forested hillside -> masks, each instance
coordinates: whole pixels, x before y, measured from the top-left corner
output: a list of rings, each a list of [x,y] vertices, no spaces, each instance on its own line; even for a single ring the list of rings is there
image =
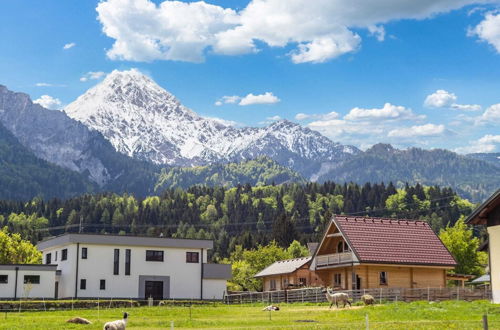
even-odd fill
[[[395,217],[427,220],[435,230],[457,221],[461,215],[470,214],[474,205],[460,198],[449,188],[410,186],[398,190],[391,184],[366,184],[362,186],[354,184],[338,184],[327,182],[323,184],[311,183],[305,185],[297,184],[272,185],[255,187],[246,185],[233,188],[215,187],[192,187],[186,190],[170,188],[160,195],[139,199],[129,195],[104,194],[98,195],[85,195],[65,200],[54,199],[47,201],[36,199],[29,202],[18,202],[0,201],[0,226],[7,225],[12,232],[22,232],[24,237],[35,242],[43,236],[60,234],[66,231],[77,232],[82,222],[82,232],[133,234],[157,236],[192,238],[209,238],[215,240],[214,258],[227,257],[237,244],[249,249],[276,239],[280,246],[287,247],[295,238],[303,243],[318,240],[327,222],[333,214],[343,214]]]
[[[185,189],[195,185],[199,185],[233,187],[241,183],[247,183],[253,186],[259,186],[267,184],[279,184],[287,182],[306,182],[301,176],[292,170],[279,164],[270,158],[263,156],[255,159],[238,163],[234,163],[194,167],[175,167],[167,169],[162,169],[155,191],[161,191],[167,188],[173,188],[180,187]]]
[[[416,148],[410,148],[406,150],[400,150],[386,144],[377,144],[362,154],[342,163],[320,177],[319,181],[332,181],[339,182],[350,181],[359,183],[370,182],[387,182],[391,181],[398,185],[408,182],[412,184],[419,183],[425,185],[451,186],[460,196],[476,201],[480,201],[486,198],[500,186],[500,168],[488,162],[459,155],[453,152],[441,149],[427,150]]]

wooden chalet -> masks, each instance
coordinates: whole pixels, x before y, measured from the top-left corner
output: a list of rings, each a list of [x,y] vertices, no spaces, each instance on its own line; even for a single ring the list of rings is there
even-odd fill
[[[307,257],[283,260],[275,262],[258,273],[254,277],[263,279],[263,290],[268,291],[281,290],[295,288],[310,286],[322,286],[322,282],[315,272],[310,270],[310,265],[312,258],[311,256]]]
[[[481,246],[480,250],[485,250],[489,252],[489,268],[491,281],[492,301],[495,303],[500,303],[500,188],[490,197],[470,214],[465,223],[473,225],[481,225],[487,227],[488,238],[487,243]]]
[[[446,286],[447,272],[456,266],[456,262],[448,250],[426,222],[421,221],[345,216],[334,216],[313,256],[310,267],[326,286],[341,290],[354,290],[378,288],[437,288]]]

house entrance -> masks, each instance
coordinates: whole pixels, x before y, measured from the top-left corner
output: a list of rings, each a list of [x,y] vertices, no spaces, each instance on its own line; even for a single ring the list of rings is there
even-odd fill
[[[355,290],[360,290],[361,288],[362,279],[357,275],[356,276],[356,285]]]
[[[163,299],[163,281],[145,281],[145,297],[147,300],[150,296],[151,297],[155,300],[159,300]]]

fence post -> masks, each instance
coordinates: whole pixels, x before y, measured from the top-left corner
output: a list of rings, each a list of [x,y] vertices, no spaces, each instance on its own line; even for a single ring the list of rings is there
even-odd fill
[[[380,288],[379,300],[379,304],[381,304],[382,298],[382,290],[384,289]]]
[[[459,299],[459,286],[457,286],[457,302]]]
[[[174,330],[174,321],[171,321],[170,324],[170,329],[173,330]]]
[[[369,317],[367,313],[365,316],[365,322],[366,330],[369,330]]]
[[[428,285],[427,292],[427,298],[429,302],[430,300],[430,289]]]
[[[488,330],[488,321],[487,314],[484,314],[482,318],[483,324],[483,328],[484,330]]]
[[[98,316],[98,320],[100,320],[100,302],[98,297],[97,306]]]

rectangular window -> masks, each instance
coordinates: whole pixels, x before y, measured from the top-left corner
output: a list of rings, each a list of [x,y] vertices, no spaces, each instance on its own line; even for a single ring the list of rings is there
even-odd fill
[[[301,286],[305,286],[307,285],[307,281],[306,278],[299,278],[299,285]]]
[[[274,280],[270,280],[270,290],[276,290],[276,280],[272,279]]]
[[[81,258],[83,259],[87,259],[87,248],[85,247],[83,247],[81,253]]]
[[[102,279],[100,281],[100,290],[105,290],[106,288],[106,280]]]
[[[80,290],[86,290],[86,279],[81,279],[80,282]]]
[[[186,262],[189,263],[199,263],[199,252],[186,252]]]
[[[7,284],[8,282],[8,275],[0,275],[0,284]]]
[[[164,260],[164,251],[146,250],[146,261],[158,261],[163,262]]]
[[[119,275],[119,249],[114,249],[114,261],[113,274],[115,275]]]
[[[57,261],[58,257],[58,251],[55,251],[55,256],[54,261]]]
[[[61,259],[62,261],[67,260],[67,251],[68,253],[67,249],[63,249],[62,252]]]
[[[339,287],[341,286],[341,274],[339,273],[335,274],[334,275],[334,286]]]
[[[387,273],[386,271],[382,271],[381,273],[380,271],[380,285],[386,285],[388,284],[388,280]]]
[[[126,252],[125,259],[125,275],[130,275],[131,267],[131,251],[130,249],[126,249],[125,254]]]
[[[47,253],[49,254],[46,254],[46,264],[51,264],[51,253]]]
[[[24,284],[29,284],[27,283],[34,284],[39,284],[40,282],[40,276],[38,275],[25,275],[24,278]]]

